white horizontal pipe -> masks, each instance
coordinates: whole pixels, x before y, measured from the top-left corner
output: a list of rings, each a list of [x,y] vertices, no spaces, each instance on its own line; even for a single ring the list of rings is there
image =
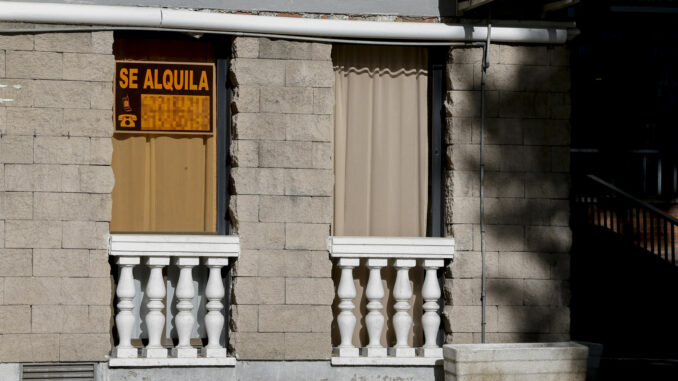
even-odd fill
[[[139,27],[146,26],[160,27],[162,19],[162,10],[157,8],[113,6],[70,4],[40,3],[9,2],[0,1],[0,21],[39,23],[66,24],[106,25],[121,26],[135,26]]]
[[[41,3],[7,2],[0,1],[0,20],[17,22],[79,24],[136,27],[150,27],[212,31],[274,34],[285,35],[394,40],[449,41],[485,41],[487,36],[487,28],[483,26],[453,25],[438,23],[414,23],[316,19],[230,14],[185,10],[142,7]],[[496,42],[535,43],[548,43],[561,44],[567,40],[567,30],[563,28],[540,28],[492,27],[492,40]]]

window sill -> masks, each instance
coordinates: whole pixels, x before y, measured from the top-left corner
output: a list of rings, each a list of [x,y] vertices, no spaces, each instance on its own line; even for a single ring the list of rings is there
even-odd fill
[[[451,260],[454,256],[454,239],[449,237],[442,238],[436,237],[373,237],[330,236],[327,241],[329,250],[332,257],[337,258],[374,258],[397,259],[417,259],[440,260]]]
[[[152,256],[169,257],[238,257],[240,252],[239,236],[226,235],[197,235],[153,234],[110,234],[110,255],[118,257],[130,256],[135,257],[148,257]]]
[[[203,358],[171,358],[110,358],[108,363],[109,367],[203,367],[212,367],[216,366],[233,367],[236,365],[236,361],[235,357]]]
[[[358,357],[333,357],[331,359],[331,365],[334,366],[443,366],[443,357],[366,357],[362,356]]]

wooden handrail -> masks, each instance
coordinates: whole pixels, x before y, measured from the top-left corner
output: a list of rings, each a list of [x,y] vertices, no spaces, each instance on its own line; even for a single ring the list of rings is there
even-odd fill
[[[618,234],[636,246],[644,249],[675,265],[676,235],[678,228],[678,219],[614,186],[593,175],[588,175],[584,183],[574,190],[573,204],[574,214],[577,222],[599,227]]]

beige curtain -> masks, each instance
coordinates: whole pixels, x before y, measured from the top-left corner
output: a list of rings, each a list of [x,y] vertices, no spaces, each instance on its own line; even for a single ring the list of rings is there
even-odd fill
[[[333,48],[333,59],[335,66],[335,209],[334,234],[353,236],[426,236],[428,182],[427,49],[415,47],[387,47],[338,45]]]
[[[216,154],[215,137],[196,136],[138,135],[116,134],[113,140],[113,167],[115,178],[115,186],[112,194],[113,206],[111,225],[110,229],[114,232],[216,232]]]
[[[336,45],[332,47],[335,69],[335,199],[334,234],[350,236],[426,236],[428,200],[428,110],[427,49],[414,47],[387,47]],[[367,269],[363,266],[354,269],[354,280],[357,292],[355,313],[357,322],[353,342],[364,347],[369,340],[363,318],[367,313],[364,292],[368,278]],[[410,345],[419,346],[424,342],[421,324],[422,299],[420,290],[424,274],[416,268],[409,272],[414,294],[410,300],[413,310],[413,328],[408,341]],[[387,319],[381,341],[382,345],[391,346],[396,342],[392,322],[394,300],[390,294],[395,281],[395,271],[390,267],[385,267],[382,272],[385,295],[382,301]],[[333,331],[333,343],[338,345],[339,337],[336,327]],[[340,274],[335,267],[334,280],[337,285]],[[339,312],[334,304],[335,317]]]

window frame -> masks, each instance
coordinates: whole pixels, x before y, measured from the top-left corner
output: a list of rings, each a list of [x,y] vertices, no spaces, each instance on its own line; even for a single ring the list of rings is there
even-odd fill
[[[232,130],[231,121],[231,110],[229,106],[232,98],[232,89],[230,85],[229,77],[230,47],[232,43],[231,39],[219,39],[214,42],[215,47],[216,69],[216,84],[217,110],[216,114],[217,146],[217,185],[216,190],[217,194],[216,235],[226,235],[232,233],[232,226],[228,210],[228,206],[230,201],[229,180],[231,170],[230,159],[231,134]],[[225,45],[228,45],[228,50]]]
[[[444,227],[445,205],[444,199],[445,195],[443,176],[444,171],[443,160],[443,139],[445,112],[443,101],[446,90],[444,74],[447,62],[449,47],[429,47],[429,74],[429,124],[430,132],[429,153],[430,157],[429,170],[429,203],[430,207],[427,233],[427,237],[442,237],[446,235]]]
[[[211,45],[213,57],[211,61],[197,61],[213,63],[216,71],[215,76],[215,86],[216,108],[215,112],[216,154],[216,228],[214,232],[143,232],[121,231],[113,234],[169,234],[226,235],[232,234],[232,225],[228,211],[228,207],[230,199],[229,182],[231,168],[230,161],[230,151],[232,126],[230,105],[232,97],[232,88],[228,73],[231,55],[232,37],[205,34],[199,38]],[[140,42],[157,40],[178,41],[194,41],[195,37],[175,32],[148,32],[144,33],[123,31],[116,31],[114,35],[114,41],[121,40],[126,40],[132,43],[136,40]],[[153,61],[145,57],[142,59],[119,52],[114,47],[115,60],[128,59]],[[164,61],[171,62],[174,60],[165,58]]]

